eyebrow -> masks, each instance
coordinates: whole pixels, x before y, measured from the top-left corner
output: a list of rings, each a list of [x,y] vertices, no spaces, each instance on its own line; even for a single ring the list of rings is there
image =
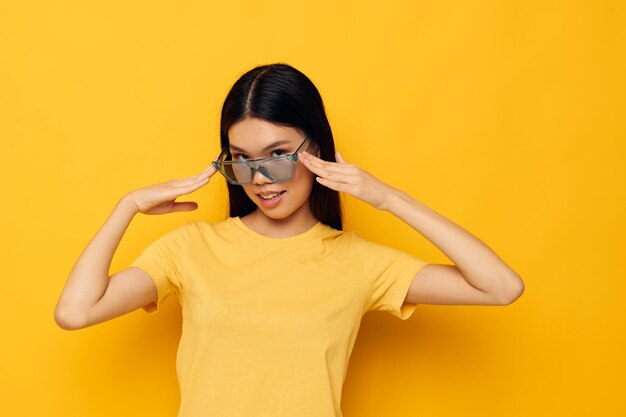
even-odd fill
[[[291,144],[291,141],[285,140],[279,140],[267,146],[262,149],[263,152],[267,151],[278,146],[286,145],[287,144]],[[247,152],[243,149],[231,144],[230,148],[235,151],[244,153]]]

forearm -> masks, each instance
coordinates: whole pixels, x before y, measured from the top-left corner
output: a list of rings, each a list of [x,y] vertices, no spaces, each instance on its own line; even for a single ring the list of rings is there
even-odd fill
[[[517,292],[524,287],[520,276],[507,265],[483,242],[461,227],[405,193],[395,189],[390,193],[385,209],[399,218],[416,230],[442,251],[456,266],[470,285],[482,291],[496,295],[505,295]]]
[[[425,284],[426,292],[438,294],[429,300],[459,301],[465,304],[472,303],[495,305],[503,305],[514,301],[524,291],[524,285],[518,274],[509,267],[484,243],[462,228],[402,191],[382,182],[366,171],[345,161],[337,151],[336,156],[337,162],[324,161],[303,151],[299,159],[310,171],[317,175],[316,179],[319,183],[336,191],[345,192],[379,209],[388,211],[402,220],[428,239],[454,262],[454,268],[429,268],[421,282]],[[449,288],[456,288],[456,296],[450,296]],[[425,291],[421,290],[409,291],[412,300],[415,292]],[[473,287],[470,291],[468,285]]]
[[[102,297],[108,285],[109,278],[108,274],[112,259],[122,237],[137,212],[136,205],[125,195],[116,205],[114,209],[105,222],[86,246],[73,267],[55,309],[55,316],[70,315],[77,317],[86,312]]]

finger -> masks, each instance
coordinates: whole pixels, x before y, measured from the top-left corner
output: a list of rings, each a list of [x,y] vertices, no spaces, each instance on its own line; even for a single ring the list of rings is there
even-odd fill
[[[313,172],[319,175],[326,177],[330,175],[343,175],[354,176],[358,175],[357,169],[351,165],[341,165],[332,162],[328,162],[321,160],[316,161],[305,158],[301,158],[306,167]]]
[[[208,175],[206,174],[212,175],[216,170],[215,166],[211,163],[211,164],[207,166],[200,172],[199,173],[192,176],[190,178],[199,176]]]
[[[174,198],[178,198],[182,195],[189,194],[203,187],[209,183],[209,178],[205,176],[205,178],[197,181],[186,183],[188,184],[179,184],[171,186],[168,191],[169,191],[168,195],[170,195]]]
[[[335,170],[337,172],[342,172],[346,168],[352,168],[353,166],[349,164],[344,164],[330,161],[326,161],[311,155],[307,155],[304,159],[307,161],[320,167],[322,167]]]
[[[203,169],[200,173],[184,178],[180,179],[183,181],[196,180],[202,178],[206,176],[210,177],[214,175],[217,171],[217,170],[213,164],[211,163]],[[218,154],[214,160],[218,160],[217,159],[221,153],[219,154]]]
[[[206,170],[202,171],[202,172],[185,177],[180,178],[171,180],[165,183],[169,183],[173,185],[179,185],[183,184],[188,183],[204,176],[206,176],[207,172]]]
[[[314,165],[311,164],[306,167],[312,172],[318,176],[325,178],[336,176],[341,174],[334,173],[329,170],[326,168]]]
[[[214,175],[217,171],[216,167],[215,166],[211,164],[202,171],[199,175],[202,176],[208,175],[210,177]]]
[[[339,192],[345,191],[348,189],[348,185],[345,183],[323,178],[321,177],[316,177],[316,181],[321,184],[329,188]]]
[[[199,207],[197,202],[190,201],[188,202],[175,202],[171,207],[170,212],[174,212],[191,211],[195,210]]]
[[[207,166],[200,172],[200,174],[204,173],[209,172],[212,170],[215,170],[215,168],[213,164],[211,164]]]
[[[344,174],[344,172],[335,170],[332,167],[318,163],[302,158],[302,164],[308,169],[312,172],[319,176],[326,177],[339,174],[339,175]]]
[[[209,183],[210,178],[207,176],[203,176],[205,177],[200,177],[196,179],[190,180],[185,181],[180,183],[172,184],[178,194],[181,195],[189,193],[194,191]]]
[[[322,172],[321,167],[315,164],[313,164],[313,162],[306,158],[298,157],[298,162],[302,164],[309,170],[314,173],[321,176]]]
[[[340,151],[336,151],[335,154],[336,160],[340,163],[346,163],[346,162],[343,158],[339,152]]]
[[[167,183],[167,185],[178,188],[182,187],[186,187],[190,185],[195,184],[202,181],[209,177],[206,175],[203,176],[199,175],[195,175],[193,176],[184,178],[176,180],[173,180]]]
[[[356,183],[355,182],[356,177],[348,174],[339,173],[327,172],[322,175],[317,175],[320,177],[324,179],[331,180],[338,183],[352,184]]]
[[[302,158],[303,162],[307,163],[309,167],[310,166],[313,166],[321,168],[325,168],[330,166],[334,163],[326,161],[325,161],[314,156],[309,154],[307,154]]]
[[[207,167],[201,172],[192,176],[173,181],[173,185],[180,186],[184,186],[190,183],[193,183],[204,180],[205,178],[209,178],[213,176],[218,170],[212,165]]]
[[[327,162],[323,160],[314,155],[307,152],[303,152],[299,154],[304,156],[306,160],[310,161],[314,161],[319,163],[323,162]]]
[[[221,154],[221,150],[215,157],[212,162],[207,167],[203,172],[208,172],[209,174],[209,176],[213,176],[218,170],[217,169],[213,163],[214,162],[218,161],[218,160],[222,153]]]

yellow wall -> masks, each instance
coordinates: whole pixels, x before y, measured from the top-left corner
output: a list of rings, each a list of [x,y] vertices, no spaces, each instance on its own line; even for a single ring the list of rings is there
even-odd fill
[[[623,400],[626,277],[623,264],[626,230],[625,68],[626,6],[617,1],[362,1],[338,4],[330,0],[302,3],[291,1],[244,2],[120,1],[104,2],[8,0],[0,4],[0,145],[2,185],[2,274],[1,414],[14,416],[174,416],[179,402],[174,363],[180,328],[179,306],[171,298],[156,317],[140,311],[81,331],[62,331],[53,321],[54,305],[76,258],[123,194],[132,189],[200,172],[218,152],[219,109],[228,90],[239,75],[258,64],[285,61],[305,72],[321,90],[338,146],[346,158],[410,194],[479,237],[524,278],[527,290],[518,302],[508,307],[421,306],[406,323],[379,311],[365,316],[349,369],[342,402],[346,417],[413,416],[550,416],[617,415],[626,411]],[[137,216],[114,257],[111,273],[126,267],[145,246],[169,229],[193,219],[220,220],[225,214],[225,189],[222,178],[188,197],[200,203],[198,211],[160,216]],[[434,262],[450,263],[436,247],[399,220],[348,197],[346,226],[370,239],[399,248]]]

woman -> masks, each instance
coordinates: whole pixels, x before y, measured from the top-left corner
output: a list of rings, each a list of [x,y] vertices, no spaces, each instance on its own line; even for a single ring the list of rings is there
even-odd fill
[[[221,155],[200,174],[132,191],[124,196],[76,262],[57,305],[54,318],[63,329],[79,329],[117,317],[141,307],[152,314],[170,293],[174,293],[182,305],[183,329],[177,356],[177,369],[181,395],[179,416],[342,416],[340,401],[346,369],[362,316],[369,310],[385,310],[405,321],[419,304],[508,305],[520,296],[524,287],[521,278],[481,241],[457,225],[401,191],[381,181],[335,153],[333,137],[318,90],[306,76],[289,65],[275,64],[256,67],[240,77],[227,96],[221,113]],[[111,258],[135,213],[158,214],[197,209],[196,202],[174,202],[179,197],[204,187],[217,171],[228,179],[230,217],[221,222],[190,221],[156,240],[126,269],[108,277]],[[455,265],[432,264],[405,253],[360,238],[356,233],[342,231],[339,192],[344,192],[400,218],[442,250]]]

